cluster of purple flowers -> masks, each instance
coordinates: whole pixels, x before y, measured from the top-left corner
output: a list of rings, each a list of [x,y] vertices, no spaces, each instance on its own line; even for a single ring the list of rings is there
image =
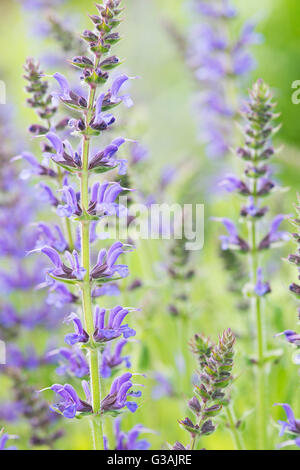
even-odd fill
[[[67,418],[73,418],[78,415],[93,415],[93,434],[97,449],[105,444],[100,429],[95,423],[100,422],[104,413],[115,414],[121,412],[125,407],[134,413],[138,406],[130,397],[140,397],[141,391],[135,391],[131,373],[127,372],[115,378],[107,396],[100,397],[100,380],[114,374],[124,363],[128,368],[130,364],[128,356],[122,357],[122,352],[130,337],[137,333],[123,321],[132,309],[117,306],[108,310],[93,304],[99,295],[116,294],[115,281],[128,276],[128,266],[119,263],[119,259],[129,248],[116,240],[110,247],[100,249],[97,258],[91,248],[98,241],[97,224],[100,219],[111,216],[127,216],[126,210],[118,202],[119,195],[126,189],[120,183],[109,180],[101,183],[97,180],[90,186],[90,178],[117,169],[120,176],[126,174],[127,162],[117,157],[120,147],[128,140],[122,137],[115,139],[101,150],[93,152],[91,145],[92,138],[100,136],[115,123],[116,118],[110,111],[121,103],[130,108],[133,104],[129,95],[122,92],[122,88],[129,79],[127,75],[118,75],[107,90],[97,94],[98,86],[104,86],[109,79],[109,71],[120,65],[120,60],[111,53],[111,47],[120,40],[120,34],[114,30],[121,20],[120,0],[105,0],[103,5],[96,5],[99,14],[90,16],[95,30],[85,30],[82,35],[90,54],[73,57],[71,64],[81,70],[81,84],[89,89],[88,97],[84,91],[72,89],[66,77],[59,73],[52,75],[59,86],[59,91],[48,94],[48,83],[44,80],[37,64],[32,60],[27,61],[25,79],[29,82],[27,90],[31,95],[28,104],[36,108],[44,124],[32,124],[29,132],[43,137],[42,148],[43,159],[42,163],[33,155],[24,152],[21,157],[29,163],[31,176],[47,178],[48,182],[40,184],[44,195],[63,223],[52,228],[44,223],[37,224],[38,242],[31,253],[40,252],[46,255],[53,265],[47,272],[44,284],[49,287],[48,301],[57,305],[72,304],[79,311],[66,316],[66,322],[73,322],[76,332],[67,334],[64,341],[70,346],[50,352],[49,357],[57,357],[60,364],[57,372],[87,379],[81,382],[86,397],[82,400],[73,386],[56,384],[50,387],[60,399],[52,408]],[[53,121],[61,103],[68,109],[71,117],[62,116],[56,125]],[[82,140],[74,151],[74,140],[77,136]],[[76,187],[75,175],[80,178],[80,189]],[[110,342],[120,339],[113,350]],[[58,191],[54,192],[54,184],[58,185]],[[134,442],[130,437],[130,445]]]
[[[200,137],[206,147],[207,155],[213,157],[221,157],[225,155],[233,144],[233,132],[232,119],[238,115],[238,97],[240,93],[239,88],[241,78],[248,74],[255,66],[254,60],[248,49],[251,45],[260,41],[260,35],[255,32],[253,23],[247,22],[243,27],[238,37],[232,38],[232,23],[238,13],[229,0],[194,0],[194,12],[201,17],[200,23],[196,25],[191,36],[188,51],[188,62],[194,73],[195,78],[201,87],[197,104],[199,110],[200,128]]]

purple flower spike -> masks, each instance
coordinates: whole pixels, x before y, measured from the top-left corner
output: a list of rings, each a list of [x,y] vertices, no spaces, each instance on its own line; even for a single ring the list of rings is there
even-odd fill
[[[92,412],[92,407],[89,402],[87,397],[87,401],[84,401],[79,398],[76,391],[71,385],[67,384],[66,385],[54,384],[49,388],[53,391],[61,398],[60,402],[54,405],[53,404],[53,409],[57,411],[62,414],[66,418],[71,419],[75,417],[77,412]],[[85,385],[83,381],[82,385],[85,392]]]
[[[76,314],[72,313],[67,317],[65,321],[68,323],[72,321],[74,325],[75,333],[65,335],[65,342],[69,345],[73,345],[77,343],[87,343],[89,340],[89,336],[87,332],[83,329],[82,323],[80,319]]]
[[[271,288],[269,283],[267,282],[263,282],[263,278],[262,269],[260,268],[258,268],[257,273],[257,282],[254,288],[255,293],[259,296],[263,296],[271,292]]]
[[[131,396],[140,397],[142,392],[131,392],[130,390],[134,384],[131,382],[132,374],[128,372],[117,378],[116,378],[112,384],[110,392],[101,402],[101,410],[104,412],[113,411],[117,411],[122,409],[126,406],[133,414],[138,407],[137,403],[131,401],[127,401],[127,398]]]
[[[94,337],[95,341],[101,343],[105,343],[121,336],[122,335],[126,339],[136,334],[135,330],[129,328],[127,324],[123,325],[121,324],[130,311],[119,306],[118,306],[110,310],[108,317],[107,317],[105,309],[100,309],[98,305],[96,307],[94,315],[94,320],[95,328]]]
[[[286,413],[287,418],[287,422],[281,421],[278,423],[282,425],[280,433],[281,438],[286,432],[287,432],[295,435],[295,439],[292,441],[286,441],[288,442],[282,444],[281,447],[293,444],[299,447],[300,447],[300,420],[295,418],[293,411],[289,405],[287,404],[275,404],[278,406],[282,406],[284,409]]]

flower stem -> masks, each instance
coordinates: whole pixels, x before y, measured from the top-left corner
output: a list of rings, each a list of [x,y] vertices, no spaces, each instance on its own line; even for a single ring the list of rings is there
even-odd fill
[[[252,307],[256,323],[257,358],[257,401],[256,406],[258,437],[258,445],[260,450],[266,450],[267,440],[267,423],[266,412],[267,408],[266,399],[266,374],[264,361],[265,353],[263,320],[261,308],[261,298],[254,294],[252,301]],[[250,222],[251,228],[250,232],[251,238],[251,255],[250,253],[251,263],[252,279],[253,285],[256,285],[257,281],[258,258],[257,243],[256,222],[254,220]],[[256,192],[256,187],[254,187],[254,192]]]
[[[103,450],[103,441],[102,434],[103,436],[102,427],[102,421],[99,417],[99,420],[93,419],[90,420],[91,431],[92,435],[93,441],[94,450]]]
[[[245,450],[245,447],[243,439],[241,434],[239,430],[236,425],[236,420],[234,411],[231,405],[226,406],[226,413],[230,428],[230,430],[232,434],[235,445],[236,450]]]
[[[82,265],[86,271],[82,286],[82,304],[85,328],[90,338],[93,343],[94,326],[91,291],[90,270],[90,221],[88,218],[81,221],[81,247]],[[91,348],[89,352],[90,382],[91,387],[92,405],[94,416],[91,420],[91,425],[95,450],[101,450],[103,447],[102,425],[100,413],[101,413],[101,392],[99,362],[99,353],[97,349]],[[82,169],[80,179],[81,200],[83,215],[87,215],[89,203],[89,175],[88,166],[89,162],[90,140],[89,136],[84,136],[82,148]],[[95,88],[91,87],[89,95],[88,107],[86,115],[87,125],[93,112],[95,96]]]

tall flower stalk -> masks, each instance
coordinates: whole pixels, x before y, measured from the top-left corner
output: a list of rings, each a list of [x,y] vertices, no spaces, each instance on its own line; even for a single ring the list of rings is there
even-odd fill
[[[227,175],[220,184],[228,191],[235,191],[246,199],[247,203],[242,206],[240,214],[242,219],[247,221],[248,233],[248,241],[240,236],[234,223],[228,219],[216,219],[223,223],[228,232],[228,236],[221,236],[223,250],[237,250],[242,253],[248,254],[251,280],[252,285],[250,294],[252,299],[252,309],[256,324],[256,344],[257,352],[255,361],[257,370],[257,425],[260,449],[266,449],[268,444],[267,423],[268,425],[267,376],[266,361],[267,363],[266,337],[262,298],[271,291],[270,284],[263,280],[263,273],[260,264],[261,253],[287,239],[287,233],[279,231],[279,226],[286,216],[281,214],[276,216],[271,223],[269,232],[261,239],[259,223],[268,211],[268,207],[261,205],[262,200],[273,192],[276,184],[270,179],[270,168],[267,162],[276,152],[271,142],[272,136],[278,132],[280,126],[274,126],[274,120],[279,116],[274,113],[275,104],[269,88],[262,80],[258,80],[250,92],[250,98],[243,112],[245,123],[243,130],[245,141],[244,146],[238,149],[237,153],[239,158],[246,162],[244,177],[240,179],[233,175]]]
[[[82,385],[86,397],[83,401],[72,386],[56,384],[50,387],[61,399],[53,408],[68,418],[88,414],[90,418],[95,449],[102,449],[105,443],[103,432],[103,419],[105,414],[118,414],[125,406],[133,413],[137,407],[136,403],[127,399],[133,396],[139,397],[141,393],[132,391],[132,374],[128,372],[115,379],[107,396],[103,397],[100,376],[108,378],[111,370],[124,361],[120,356],[124,343],[119,343],[113,354],[108,348],[110,342],[122,336],[126,339],[135,335],[135,331],[122,322],[132,309],[117,306],[108,311],[94,304],[96,298],[109,290],[108,283],[128,276],[128,266],[116,263],[118,259],[126,250],[126,246],[117,241],[109,248],[100,249],[96,263],[90,246],[99,238],[96,231],[98,222],[109,216],[126,216],[126,209],[116,201],[124,189],[118,182],[110,181],[90,183],[91,176],[118,169],[119,175],[125,175],[127,161],[116,158],[117,152],[127,139],[119,137],[101,150],[94,151],[91,140],[110,128],[115,121],[115,117],[108,111],[123,102],[128,108],[133,104],[129,95],[120,95],[120,89],[129,78],[124,74],[116,77],[107,91],[98,94],[98,88],[106,84],[109,78],[109,71],[120,65],[120,59],[110,55],[112,46],[120,40],[120,34],[114,31],[121,21],[121,0],[106,0],[97,6],[98,14],[90,16],[95,31],[85,30],[82,35],[90,55],[76,56],[71,61],[72,65],[82,70],[81,81],[88,90],[87,96],[72,90],[66,78],[61,73],[55,73],[54,77],[61,90],[51,95],[54,101],[48,100],[44,90],[45,86],[40,74],[33,70],[32,77],[27,74],[26,79],[32,83],[31,87],[37,107],[41,109],[40,118],[51,117],[59,102],[78,114],[71,118],[65,118],[56,125],[48,120],[47,126],[35,125],[29,129],[36,135],[44,135],[47,140],[43,145],[44,162],[40,164],[31,158],[27,159],[37,173],[56,180],[61,185],[56,196],[48,185],[42,185],[49,200],[59,216],[65,220],[65,232],[69,237],[66,243],[60,244],[54,243],[49,230],[44,226],[43,234],[46,244],[38,246],[35,250],[47,255],[55,267],[48,271],[46,282],[50,288],[66,298],[68,303],[78,304],[79,315],[72,313],[66,320],[74,323],[75,332],[66,336],[65,340],[72,350],[61,349],[59,353],[69,362],[67,368],[80,378],[88,374],[89,382],[83,380]],[[80,144],[76,152],[69,140],[62,140],[56,133],[67,125],[71,128],[73,136],[80,138]],[[86,354],[88,367],[80,351],[73,349],[77,343]],[[68,181],[75,176],[79,179],[79,190],[74,189],[75,184]],[[80,292],[81,301],[76,292]]]

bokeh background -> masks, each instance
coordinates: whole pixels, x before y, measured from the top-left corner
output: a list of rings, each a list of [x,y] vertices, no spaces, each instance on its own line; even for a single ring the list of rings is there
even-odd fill
[[[237,335],[236,380],[232,388],[232,397],[236,413],[243,423],[248,449],[255,446],[256,430],[254,415],[254,376],[250,360],[253,350],[253,322],[249,310],[239,308],[243,296],[228,290],[229,277],[220,254],[218,237],[220,228],[211,221],[211,216],[237,217],[240,201],[230,195],[221,196],[215,181],[223,163],[209,160],[198,140],[194,99],[197,86],[167,26],[171,22],[185,37],[195,21],[188,0],[126,0],[125,20],[121,27],[124,38],[117,48],[119,56],[127,59],[121,70],[140,78],[131,84],[131,92],[136,106],[126,114],[127,136],[142,142],[149,152],[146,172],[134,180],[134,186],[150,194],[155,190],[162,172],[169,168],[177,170],[172,182],[162,196],[165,202],[192,202],[205,204],[205,245],[203,251],[193,253],[191,262],[196,270],[196,275],[189,285],[191,302],[185,319],[173,317],[168,310],[175,289],[165,271],[169,261],[170,241],[141,241],[136,253],[128,259],[133,276],[143,279],[143,287],[136,293],[123,291],[124,303],[143,308],[136,316],[137,336],[131,347],[134,371],[147,374],[141,407],[134,415],[127,415],[122,422],[126,430],[138,422],[155,432],[147,437],[155,450],[179,440],[186,443],[186,435],[176,421],[186,415],[186,402],[192,395],[191,375],[196,365],[189,351],[188,340],[195,332],[202,332],[215,338],[224,328],[231,327]],[[292,83],[300,77],[299,45],[300,37],[300,3],[296,0],[276,0],[254,1],[234,0],[240,12],[236,29],[247,19],[254,19],[258,23],[257,30],[265,36],[263,43],[252,48],[258,66],[252,75],[252,80],[262,77],[268,82],[274,91],[282,117],[283,127],[278,138],[278,145],[284,145],[283,150],[274,160],[277,181],[290,190],[273,197],[273,208],[276,212],[291,213],[299,188],[300,148],[300,107],[291,103]],[[34,116],[25,105],[26,95],[22,78],[24,61],[27,56],[39,57],[46,73],[52,73],[51,58],[56,55],[57,46],[53,40],[40,34],[38,14],[25,9],[16,0],[0,0],[0,43],[1,53],[0,76],[7,85],[7,109],[13,107],[13,114],[6,112],[22,148],[35,147],[25,132]],[[288,290],[288,285],[295,280],[295,272],[283,259],[295,247],[290,243],[282,249],[273,250],[265,259],[274,292],[266,300],[265,315],[269,333],[268,345],[271,350],[283,349],[283,357],[269,366],[271,403],[287,401],[294,405],[295,414],[300,415],[300,403],[296,393],[298,380],[296,367],[292,365],[290,348],[273,335],[287,328],[294,328],[296,320],[296,305]],[[90,24],[86,15],[94,11],[93,0],[65,2],[60,11],[66,25],[79,31]],[[85,449],[91,446],[87,423],[73,421],[63,423],[67,434],[58,447],[68,449]],[[231,436],[221,417],[217,433],[202,440],[207,449],[233,449]],[[26,424],[4,424],[9,432],[20,435],[18,447],[26,446]],[[282,416],[280,409],[272,408],[270,412],[273,448],[279,441],[276,420]],[[54,368],[50,368],[38,379],[40,388],[48,386],[57,381]],[[169,391],[161,390],[159,400],[153,396],[159,384],[154,378],[161,373],[169,382]],[[35,341],[37,348],[46,341],[45,333],[23,338],[22,342]],[[0,397],[5,398],[7,382],[1,377]],[[63,332],[53,332],[53,342],[62,342]],[[252,83],[250,79],[244,82],[244,94]],[[110,437],[111,432],[109,422],[106,431]]]

